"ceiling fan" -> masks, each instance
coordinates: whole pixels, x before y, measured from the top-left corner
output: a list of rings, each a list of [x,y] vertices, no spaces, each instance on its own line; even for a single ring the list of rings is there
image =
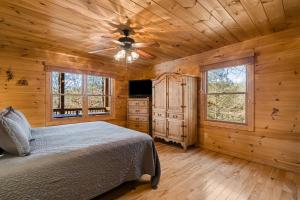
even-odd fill
[[[139,58],[140,55],[143,59],[154,59],[157,57],[143,50],[142,49],[142,48],[153,47],[158,47],[160,46],[158,42],[138,43],[136,43],[134,39],[130,37],[129,38],[130,33],[134,33],[134,31],[129,27],[127,27],[119,31],[125,36],[119,38],[118,40],[112,39],[110,40],[119,46],[109,48],[96,50],[88,52],[91,54],[118,49],[120,49],[114,56],[115,60],[119,61],[123,59],[125,59],[126,63],[131,63]]]

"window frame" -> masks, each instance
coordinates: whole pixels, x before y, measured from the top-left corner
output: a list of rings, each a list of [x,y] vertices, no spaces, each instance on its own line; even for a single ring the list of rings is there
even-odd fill
[[[64,97],[64,103],[66,99],[65,97],[70,96],[81,97],[82,99],[82,103],[81,112],[82,114],[77,116],[61,117],[53,117],[53,115],[51,115],[51,117],[55,119],[57,118],[62,119],[64,118],[83,117],[83,112],[84,108],[83,102],[84,104],[84,96],[85,98],[84,91],[84,74],[80,73],[67,72],[57,71],[51,71],[50,75],[51,80],[50,87],[51,105],[52,112],[51,113],[53,114],[53,96],[58,95],[61,99],[63,95]],[[81,75],[81,80],[82,86],[81,84],[81,89],[80,93],[76,94],[61,93],[61,91],[60,89],[58,94],[53,93],[52,88],[52,73],[55,72],[56,72],[60,74],[64,73],[64,77],[67,75],[65,74],[68,73],[73,74],[77,74]],[[59,85],[59,88],[61,88],[61,85]],[[64,78],[64,82],[66,79]],[[64,105],[63,108],[65,107]]]
[[[202,125],[214,126],[228,128],[243,130],[254,131],[254,57],[252,56],[250,57],[242,58],[237,60],[221,62],[222,63],[217,63],[204,66],[201,70],[201,113],[200,120]],[[212,70],[225,68],[230,67],[238,66],[239,65],[246,65],[246,81],[245,104],[246,108],[245,112],[245,123],[232,122],[228,121],[215,120],[207,118],[207,99],[208,95],[207,90],[208,84],[207,80],[208,76],[208,71]]]
[[[108,78],[108,81],[109,83],[107,87],[107,83],[103,83],[105,84],[104,87],[105,87],[104,90],[105,92],[107,89],[107,94],[92,94],[88,93],[88,91],[85,92],[84,97],[86,97],[87,105],[87,111],[89,111],[88,98],[91,97],[104,97],[105,99],[105,105],[107,100],[108,99],[109,99],[108,101],[110,104],[110,108],[112,107],[111,103],[112,99],[112,78],[104,76],[97,75],[93,74],[87,74],[84,78],[86,84],[84,88],[87,90],[88,90],[88,76],[92,76]],[[103,114],[98,114],[88,113],[86,114],[90,116],[105,115],[110,115],[105,113]],[[111,111],[110,112],[111,114]]]
[[[58,67],[49,65],[45,65],[46,77],[46,125],[56,125],[72,123],[85,122],[89,121],[106,120],[110,120],[115,118],[115,79],[112,77],[103,73],[96,72],[92,71],[72,69],[68,68]],[[83,79],[82,86],[83,94],[82,99],[83,97],[82,108],[82,116],[69,117],[59,118],[54,118],[52,115],[53,110],[52,107],[52,95],[53,97],[52,90],[52,72],[68,73],[81,74]],[[87,79],[87,75],[106,77],[104,78],[109,78],[110,82],[110,113],[105,114],[89,115],[88,112],[88,108]]]

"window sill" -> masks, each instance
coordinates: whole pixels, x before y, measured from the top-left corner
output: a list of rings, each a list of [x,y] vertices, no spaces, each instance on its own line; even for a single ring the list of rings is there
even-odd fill
[[[52,119],[57,119],[72,118],[81,118],[84,116],[80,115],[74,115],[62,114],[60,115],[52,116]]]
[[[245,124],[233,123],[229,122],[215,121],[213,121],[205,120],[201,122],[201,125],[211,126],[218,127],[234,129],[239,130],[254,131],[254,129],[253,125]]]
[[[95,115],[83,116],[74,117],[56,118],[51,118],[47,123],[46,121],[46,126],[51,126],[60,125],[69,124],[80,123],[87,122],[98,121],[102,121],[113,120],[115,117],[111,114],[100,114]]]
[[[91,113],[87,115],[90,117],[95,116],[108,116],[112,114],[108,113]]]

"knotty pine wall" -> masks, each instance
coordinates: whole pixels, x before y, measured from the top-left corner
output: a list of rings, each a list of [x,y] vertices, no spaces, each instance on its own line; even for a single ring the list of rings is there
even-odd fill
[[[30,123],[35,127],[46,125],[45,75],[43,62],[54,65],[58,65],[84,69],[88,68],[112,74],[116,80],[116,116],[108,121],[121,125],[125,125],[126,119],[126,99],[128,95],[127,84],[127,79],[133,79],[152,78],[165,72],[178,72],[200,77],[200,69],[202,64],[221,61],[225,58],[234,59],[237,54],[253,49],[256,55],[255,78],[255,131],[252,132],[206,126],[199,125],[199,142],[202,147],[215,151],[291,170],[296,172],[300,172],[300,83],[300,28],[290,30],[228,46],[185,58],[164,63],[154,66],[152,71],[146,68],[126,70],[122,67],[109,64],[105,64],[98,60],[74,55],[41,50],[26,49],[5,45],[0,45],[0,109],[11,105],[24,112],[29,119]],[[6,71],[10,68],[14,75],[14,79],[6,82]],[[29,86],[18,86],[17,81],[24,78],[29,82]]]
[[[153,70],[155,75],[159,75],[165,72],[177,72],[194,76],[200,77],[200,67],[206,64],[228,59],[233,59],[238,55],[245,52],[254,51],[256,56],[255,61],[255,129],[253,132],[208,126],[199,125],[199,139],[200,145],[204,148],[242,158],[249,160],[267,164],[294,171],[300,173],[300,28],[298,28],[254,39],[221,48],[185,58],[164,63],[154,66]]]
[[[109,119],[110,122],[125,126],[126,122],[127,105],[128,87],[127,80],[130,76],[132,69],[127,69],[123,66],[114,65],[114,64],[103,63],[97,59],[88,58],[80,56],[35,49],[27,49],[6,45],[2,45],[0,48],[0,110],[8,106],[12,106],[22,111],[28,118],[33,127],[40,127],[46,125],[46,101],[45,97],[46,83],[46,77],[43,62],[52,65],[80,69],[98,71],[111,76],[115,77],[115,116]],[[6,72],[9,68],[12,72],[14,76],[13,80],[8,81]],[[21,86],[17,84],[17,80],[28,80],[28,86]],[[134,69],[135,73],[139,73],[142,78],[143,72],[138,72],[138,69]],[[78,117],[78,120],[73,121],[74,123],[84,121]],[[65,123],[61,120],[60,124]]]

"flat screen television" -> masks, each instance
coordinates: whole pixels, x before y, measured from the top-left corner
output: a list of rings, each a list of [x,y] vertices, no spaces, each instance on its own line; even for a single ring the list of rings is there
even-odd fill
[[[152,81],[150,80],[130,80],[129,83],[129,96],[132,97],[148,97],[152,95]]]

